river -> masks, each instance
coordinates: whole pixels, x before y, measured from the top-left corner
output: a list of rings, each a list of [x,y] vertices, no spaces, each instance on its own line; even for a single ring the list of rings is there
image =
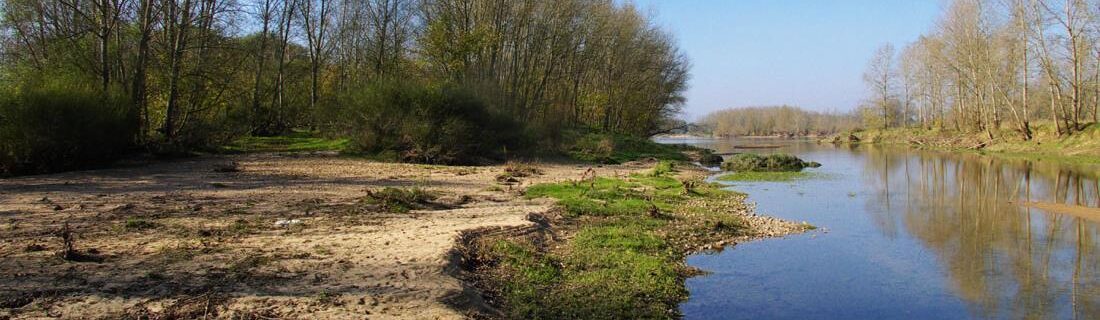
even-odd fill
[[[851,319],[983,319],[1020,318],[1095,319],[1100,315],[1100,223],[1095,214],[1100,204],[1100,168],[1093,166],[1072,166],[1049,161],[1008,160],[979,154],[934,152],[876,146],[838,147],[805,141],[777,140],[695,140],[681,141],[725,152],[784,152],[823,164],[812,179],[790,182],[725,182],[731,189],[747,193],[760,214],[816,225],[819,229],[803,234],[740,244],[723,251],[690,256],[687,263],[710,273],[687,280],[691,298],[680,306],[685,319]],[[754,145],[781,145],[777,149],[741,148]],[[1021,205],[1028,203],[1057,212]]]

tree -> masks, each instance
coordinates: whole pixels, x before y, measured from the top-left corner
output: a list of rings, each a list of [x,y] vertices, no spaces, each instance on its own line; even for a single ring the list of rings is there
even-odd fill
[[[326,61],[330,49],[328,35],[331,24],[332,0],[298,0],[300,13],[309,51],[311,88],[310,93],[309,108],[314,110],[319,99],[319,82],[321,67]]]
[[[884,44],[879,47],[868,65],[863,77],[864,81],[870,88],[873,94],[873,99],[876,106],[880,109],[883,129],[888,129],[891,123],[890,119],[895,97],[894,91],[896,74],[894,61],[895,57],[895,50],[892,44]]]

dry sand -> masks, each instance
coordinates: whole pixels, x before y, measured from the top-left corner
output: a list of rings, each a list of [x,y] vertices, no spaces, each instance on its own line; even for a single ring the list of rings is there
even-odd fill
[[[465,318],[458,305],[476,304],[478,299],[449,270],[449,253],[461,231],[490,227],[513,227],[531,224],[524,217],[551,209],[552,201],[523,199],[518,190],[529,184],[580,178],[592,167],[598,175],[623,175],[651,167],[647,164],[595,167],[573,164],[538,164],[545,174],[524,178],[510,186],[496,181],[504,166],[456,167],[384,163],[322,155],[267,154],[224,157],[208,157],[123,168],[0,179],[0,318],[229,318],[252,319]],[[439,193],[446,208],[387,214],[359,202],[370,191],[385,187],[419,187]],[[58,234],[67,222],[75,238],[75,249],[96,262],[72,262],[57,257],[63,243]],[[298,223],[283,227],[275,223],[295,219]]]

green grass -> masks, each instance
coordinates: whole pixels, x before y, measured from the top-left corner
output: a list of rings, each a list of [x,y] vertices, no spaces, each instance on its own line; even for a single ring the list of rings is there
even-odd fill
[[[240,138],[221,148],[225,152],[236,153],[277,152],[306,152],[329,151],[344,151],[349,144],[349,140],[345,139],[330,139],[322,137],[315,133],[304,131],[296,131],[289,134],[281,136],[265,137],[256,137],[252,136]]]
[[[502,275],[497,281],[509,318],[522,319],[606,318],[664,318],[672,316],[668,308],[673,307],[687,295],[682,285],[682,268],[679,262],[680,257],[673,253],[668,243],[651,228],[620,220],[587,227],[577,232],[574,239],[565,245],[560,252],[545,252],[526,242],[511,240],[496,240],[487,253],[497,260],[498,274]]]
[[[484,239],[478,251],[482,261],[490,261],[487,280],[508,319],[609,318],[676,318],[678,304],[688,296],[682,282],[690,272],[683,262],[684,256],[691,248],[740,235],[746,227],[741,218],[731,212],[745,209],[742,194],[721,190],[717,184],[690,184],[674,177],[674,165],[662,163],[649,172],[618,178],[600,177],[584,181],[534,185],[526,190],[529,198],[547,197],[556,199],[565,212],[563,225],[571,226],[571,235],[552,245],[533,238],[508,236]]]
[[[671,161],[660,161],[653,169],[650,174],[655,177],[659,177],[665,175],[674,171],[675,163]]]
[[[736,172],[723,175],[716,178],[721,181],[763,182],[786,182],[810,179],[820,177],[820,174],[805,172],[793,172],[789,171],[771,172],[757,172],[748,171],[744,172]]]

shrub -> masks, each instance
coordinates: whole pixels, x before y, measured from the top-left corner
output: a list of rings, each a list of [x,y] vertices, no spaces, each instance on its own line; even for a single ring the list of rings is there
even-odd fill
[[[326,108],[321,116],[327,129],[350,137],[352,150],[378,155],[389,155],[405,162],[444,164],[478,163],[490,159],[498,158],[511,147],[518,146],[522,131],[518,124],[495,112],[468,90],[453,85],[427,86],[412,83],[383,81],[372,84],[363,89],[355,90],[337,99]]]
[[[755,171],[800,171],[807,167],[816,167],[821,165],[815,162],[806,162],[794,156],[787,154],[771,154],[763,156],[755,154],[750,154],[746,153],[733,156],[722,164],[722,169],[728,171],[754,172]]]
[[[715,154],[709,149],[704,149],[699,152],[699,162],[704,166],[711,167],[715,167],[720,166],[724,159],[722,156]]]
[[[674,166],[676,165],[672,161],[662,160],[654,167],[650,174],[654,177],[660,177],[666,175],[675,171]]]
[[[363,199],[366,203],[378,205],[382,209],[387,212],[396,213],[406,213],[412,210],[426,208],[432,206],[432,201],[436,199],[435,194],[419,188],[405,189],[388,187],[376,192],[369,192],[367,197]]]
[[[34,173],[81,168],[109,161],[133,148],[137,131],[136,114],[125,96],[117,90],[106,92],[94,87],[95,81],[83,81],[70,77],[59,76],[25,81],[15,88],[7,88],[7,92],[0,93],[0,175]]]
[[[526,163],[511,161],[505,165],[504,172],[496,176],[496,180],[499,182],[515,182],[517,178],[524,178],[544,174],[543,170],[540,169],[533,165]]]

